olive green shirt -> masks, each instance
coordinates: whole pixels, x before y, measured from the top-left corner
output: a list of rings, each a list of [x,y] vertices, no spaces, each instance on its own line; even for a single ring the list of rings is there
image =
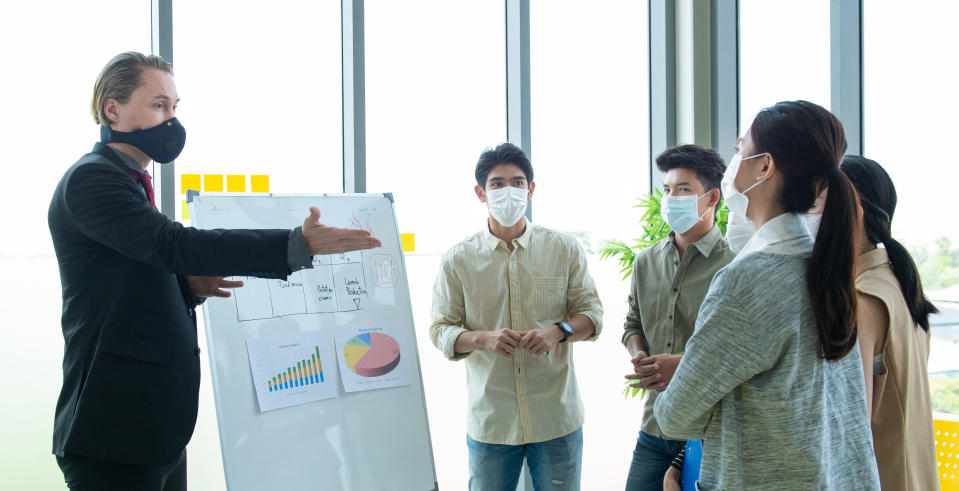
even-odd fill
[[[722,236],[719,227],[714,225],[699,241],[688,245],[681,259],[674,241],[674,233],[640,252],[634,259],[625,330],[622,339],[624,346],[629,336],[640,335],[644,340],[643,345],[648,355],[667,354],[683,354],[687,341],[693,333],[697,315],[715,273],[733,260],[735,256]],[[661,438],[669,438],[662,434],[653,414],[653,405],[659,391],[649,390],[645,399],[642,431]]]

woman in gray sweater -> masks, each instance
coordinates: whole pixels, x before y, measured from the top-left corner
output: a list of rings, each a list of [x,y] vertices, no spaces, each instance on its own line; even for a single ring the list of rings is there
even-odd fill
[[[857,232],[859,228],[858,201],[853,186],[837,166],[847,146],[840,121],[826,109],[805,101],[781,102],[760,112],[743,138],[723,180],[723,192],[731,213],[748,218],[757,230],[734,261],[715,275],[682,359],[668,387],[656,400],[654,411],[663,432],[673,438],[705,438],[699,489],[879,489],[856,333],[856,293],[854,283]],[[810,235],[800,214],[811,207],[820,190],[829,188],[817,238]]]

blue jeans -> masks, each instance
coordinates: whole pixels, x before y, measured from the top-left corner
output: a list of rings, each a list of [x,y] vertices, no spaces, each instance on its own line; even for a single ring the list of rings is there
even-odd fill
[[[671,463],[686,444],[686,440],[668,440],[640,431],[634,451],[626,485],[626,491],[662,491],[664,476]]]
[[[470,475],[469,486],[470,491],[511,491],[516,490],[524,458],[528,463],[533,484],[535,491],[550,490],[562,490],[579,491],[582,461],[582,428],[571,434],[543,442],[520,445],[489,444],[478,442],[467,436]]]

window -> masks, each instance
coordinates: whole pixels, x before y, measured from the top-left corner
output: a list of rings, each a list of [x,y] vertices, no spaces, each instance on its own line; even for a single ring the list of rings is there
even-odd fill
[[[617,0],[590,3],[533,1],[530,8],[532,161],[536,174],[537,187],[532,201],[534,222],[578,235],[589,249],[598,249],[605,239],[618,238],[633,224],[640,215],[631,213],[635,198],[649,191],[649,163],[647,29],[647,10],[641,3]]]
[[[898,200],[891,234],[909,249],[919,269],[925,293],[942,312],[930,318],[932,336],[928,367],[933,411],[959,414],[957,374],[959,369],[955,353],[956,325],[959,314],[959,230],[956,224],[954,198],[959,169],[951,143],[956,134],[955,114],[959,113],[959,102],[955,97],[956,73],[946,54],[959,40],[952,21],[959,15],[959,3],[926,1],[910,3],[907,9],[900,4],[884,2],[866,2],[863,7],[864,29],[864,155],[882,165],[895,183]]]
[[[367,191],[393,193],[400,232],[414,234],[415,252],[405,256],[429,417],[437,475],[444,488],[466,489],[468,473],[465,439],[465,379],[463,364],[449,362],[432,345],[428,336],[432,287],[442,253],[459,241],[485,227],[486,207],[474,196],[474,167],[483,148],[505,141],[505,20],[502,2],[451,2],[440,0],[419,0],[402,2],[366,2]]]
[[[898,239],[917,245],[945,237],[959,244],[959,227],[946,225],[955,222],[951,217],[944,222],[929,221],[930,216],[950,217],[954,208],[955,184],[959,179],[959,168],[953,151],[937,149],[936,144],[948,145],[955,136],[955,114],[959,113],[959,100],[955,99],[956,71],[943,58],[943,48],[958,45],[959,36],[949,21],[959,14],[959,5],[948,2],[923,2],[936,5],[934,10],[916,5],[906,8],[894,3],[871,2],[864,4],[864,154],[884,167],[896,184],[898,199],[893,232]],[[936,187],[932,182],[945,184]]]
[[[63,340],[60,329],[61,293],[57,266],[47,224],[47,211],[53,192],[65,171],[99,141],[99,131],[90,112],[92,89],[100,70],[113,56],[127,50],[150,53],[150,1],[104,0],[93,8],[86,2],[7,2],[0,4],[0,43],[4,48],[4,75],[0,80],[6,115],[0,122],[0,131],[5,137],[4,191],[0,194],[5,230],[0,245],[0,266],[6,279],[0,287],[0,308],[7,337],[0,345],[0,371],[8,375],[6,389],[9,395],[0,409],[0,417],[4,422],[0,459],[4,464],[2,486],[6,489],[64,489],[63,478],[51,453],[52,416],[62,381]]]
[[[379,2],[366,4],[367,190],[371,192],[393,192],[401,231],[415,234],[416,252],[441,253],[461,239],[483,227],[486,210],[473,193],[475,164],[483,149],[505,141],[505,23],[502,4],[468,4],[423,0],[410,2]]]
[[[182,100],[176,114],[187,129],[188,139],[181,156],[176,160],[176,192],[182,204],[184,187],[205,191],[267,191],[275,193],[336,193],[342,191],[340,4],[336,2],[280,2],[265,8],[223,0],[200,2],[176,2],[173,11],[174,60],[177,88]],[[188,469],[191,488],[224,489],[223,468],[211,380],[203,366],[198,422],[188,449]],[[199,316],[200,348],[206,351],[203,321]],[[185,220],[183,204],[176,205],[176,218]]]
[[[263,9],[224,0],[205,2],[178,2],[173,10],[174,65],[181,102],[177,114],[189,133],[187,143],[177,163],[176,193],[185,187],[194,189],[201,179],[203,191],[268,191],[278,193],[318,193],[342,191],[342,172],[340,10],[338,2],[282,2]],[[182,206],[177,206],[177,218],[182,218]]]
[[[756,112],[779,101],[804,99],[830,109],[830,2],[826,0],[740,0],[740,126],[745,133]]]
[[[619,341],[625,316],[629,282],[623,280],[615,260],[600,261],[597,253],[608,238],[630,242],[641,234],[638,222],[642,214],[635,208],[636,198],[649,192],[648,10],[645,2],[618,0],[585,2],[533,0],[530,6],[531,110],[531,157],[537,185],[532,202],[533,222],[577,236],[588,251],[589,267],[604,306],[605,329],[597,343],[578,343],[575,349],[576,374],[587,416],[584,426],[583,489],[622,489],[640,425],[643,403],[638,399],[623,400],[621,376],[631,370],[628,353]]]

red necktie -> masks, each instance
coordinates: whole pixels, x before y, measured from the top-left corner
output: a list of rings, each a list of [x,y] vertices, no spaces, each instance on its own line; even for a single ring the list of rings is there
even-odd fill
[[[151,204],[157,210],[154,197],[154,190],[152,184],[152,178],[148,172],[139,172],[134,169],[128,169],[128,171],[132,177],[142,185]]]

